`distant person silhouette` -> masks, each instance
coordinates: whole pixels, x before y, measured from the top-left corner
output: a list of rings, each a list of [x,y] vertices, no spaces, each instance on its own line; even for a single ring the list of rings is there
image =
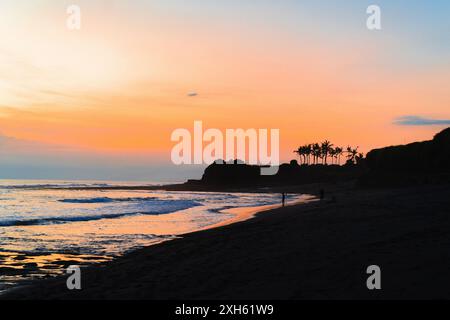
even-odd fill
[[[286,194],[284,191],[282,194],[282,206],[285,207]]]
[[[320,189],[320,200],[323,200],[325,196],[325,193],[324,189]]]

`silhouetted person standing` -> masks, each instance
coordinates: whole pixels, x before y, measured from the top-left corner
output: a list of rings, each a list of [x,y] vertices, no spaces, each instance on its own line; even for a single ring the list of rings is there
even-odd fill
[[[325,196],[325,193],[324,189],[320,189],[320,200],[323,200]]]
[[[286,194],[284,191],[282,194],[282,206],[285,207]]]

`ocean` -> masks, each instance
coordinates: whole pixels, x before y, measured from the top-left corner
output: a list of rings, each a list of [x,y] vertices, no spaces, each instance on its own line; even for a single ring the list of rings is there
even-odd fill
[[[182,192],[160,191],[86,190],[80,188],[95,187],[156,185],[151,183],[79,181],[36,181],[0,180],[0,292],[32,279],[48,277],[64,273],[66,267],[73,264],[82,265],[96,263],[103,263],[132,250],[176,238],[183,234],[203,229],[232,219],[234,215],[226,210],[237,207],[255,207],[280,203],[282,197],[276,194],[254,193]],[[297,200],[303,196],[288,196],[288,201]]]

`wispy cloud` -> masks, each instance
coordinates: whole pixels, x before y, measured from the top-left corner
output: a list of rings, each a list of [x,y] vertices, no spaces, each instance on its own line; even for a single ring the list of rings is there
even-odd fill
[[[148,163],[152,156],[141,154],[124,155],[119,153],[96,153],[89,150],[77,149],[67,146],[22,139],[4,135],[0,131],[0,176],[5,179],[82,179],[115,180],[128,181],[132,180],[141,181],[168,181],[172,182],[186,180],[192,177],[200,177],[205,166],[176,166],[169,162],[153,158],[151,165]]]
[[[423,126],[444,125],[450,125],[450,119],[435,119],[418,116],[414,116],[413,115],[409,116],[404,116],[398,117],[394,119],[394,123],[395,125],[406,126]]]

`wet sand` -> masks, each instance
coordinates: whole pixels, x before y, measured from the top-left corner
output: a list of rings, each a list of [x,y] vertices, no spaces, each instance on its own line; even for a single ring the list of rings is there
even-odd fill
[[[275,204],[271,205],[267,205],[252,207],[239,207],[233,208],[226,210],[222,210],[221,213],[226,214],[232,215],[232,217],[226,220],[220,222],[216,224],[211,225],[197,231],[207,230],[230,225],[239,222],[243,222],[253,218],[259,213],[277,209],[282,208],[282,204]],[[316,196],[306,195],[300,195],[299,199],[292,201],[286,202],[285,207],[288,207],[313,202],[318,200]]]
[[[63,253],[41,252],[32,253],[26,252],[0,251],[0,295],[16,287],[28,285],[38,280],[57,276],[64,275],[68,266],[73,265],[84,267],[96,265],[97,266],[107,263],[121,255],[111,253],[103,255],[83,254],[73,251]],[[160,233],[166,229],[165,233],[171,232],[175,235],[160,236],[148,242],[147,246],[154,245],[181,237],[186,233],[186,224],[181,221],[179,226],[166,226],[158,222],[158,216],[140,216],[124,217],[117,221],[111,220],[105,220],[103,224],[96,221],[71,223],[70,225],[64,224],[48,226],[33,226],[39,229],[38,233],[46,233],[48,227],[59,236],[64,235],[72,238],[84,233],[88,238],[92,233],[105,234],[118,233],[122,235],[131,234],[152,234],[156,228]],[[281,207],[281,204],[250,207],[239,207],[221,210],[218,214],[223,216],[218,223],[208,225],[204,227],[196,227],[195,232],[224,226],[253,218],[259,212]],[[286,203],[287,206],[315,201],[316,197],[308,195],[301,195]],[[185,212],[187,219],[195,208],[191,208],[179,212]]]
[[[1,297],[5,299],[408,299],[425,299],[450,298],[450,186],[442,185],[388,190],[359,190],[352,188],[327,189],[327,197],[324,201],[298,205],[266,211],[249,220],[185,235],[181,238],[135,251],[105,265],[82,269],[82,291],[70,291],[66,289],[65,278],[50,279],[35,282],[30,286],[16,289]],[[382,273],[382,291],[369,291],[366,286],[367,267],[374,264],[379,265]]]

